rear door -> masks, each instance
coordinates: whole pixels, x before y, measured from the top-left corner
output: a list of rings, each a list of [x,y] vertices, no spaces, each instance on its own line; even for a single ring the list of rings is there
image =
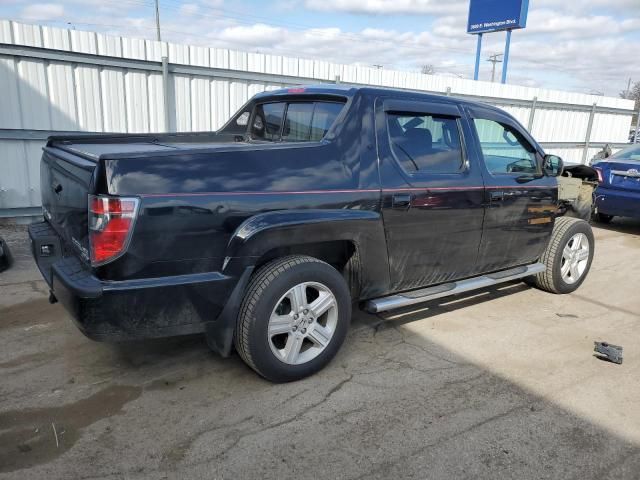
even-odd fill
[[[486,189],[485,195],[486,209],[482,240],[478,254],[478,268],[483,273],[534,262],[540,257],[550,238],[557,206],[557,179],[542,174],[543,153],[523,127],[508,114],[493,109],[475,106],[467,107],[475,141],[473,154],[481,165]]]
[[[390,266],[391,286],[393,291],[406,290],[470,276],[477,270],[476,259],[482,233],[484,190],[481,174],[477,164],[468,158],[464,140],[471,135],[468,124],[462,120],[463,113],[456,104],[447,101],[439,102],[410,101],[379,98],[376,104],[376,126],[383,198],[382,207]]]

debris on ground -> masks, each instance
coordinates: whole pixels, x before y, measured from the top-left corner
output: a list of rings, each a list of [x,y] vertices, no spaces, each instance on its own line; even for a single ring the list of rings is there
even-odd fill
[[[623,360],[623,348],[620,346],[613,345],[606,342],[600,342],[596,341],[594,344],[594,350],[596,353],[595,357],[605,360],[618,364],[622,364]]]

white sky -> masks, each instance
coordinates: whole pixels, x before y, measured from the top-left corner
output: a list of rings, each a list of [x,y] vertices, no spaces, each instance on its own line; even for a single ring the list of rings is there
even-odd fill
[[[476,37],[466,34],[468,0],[278,0],[274,1],[190,0],[160,0],[163,40],[313,58],[416,71],[424,64],[433,64],[439,73],[472,78]],[[510,83],[592,93],[615,95],[626,88],[628,79],[640,82],[640,67],[637,60],[640,49],[640,0],[531,0],[527,29],[513,32],[509,78]],[[66,26],[136,37],[155,38],[155,26],[153,0],[62,0],[43,3],[20,0],[0,0],[0,17],[25,22]],[[485,35],[481,79],[488,80],[491,74],[491,63],[484,61],[489,54],[503,52],[504,33]]]

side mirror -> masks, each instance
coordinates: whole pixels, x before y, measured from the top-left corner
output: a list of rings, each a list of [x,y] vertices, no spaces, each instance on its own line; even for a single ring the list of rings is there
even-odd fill
[[[545,155],[544,160],[543,167],[544,173],[548,176],[556,177],[561,176],[564,168],[563,160],[559,157],[555,155]]]

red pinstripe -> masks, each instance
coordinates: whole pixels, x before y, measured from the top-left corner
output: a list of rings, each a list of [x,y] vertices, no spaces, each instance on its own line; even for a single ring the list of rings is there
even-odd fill
[[[283,191],[265,191],[261,192],[253,191],[208,192],[176,193],[140,194],[141,197],[153,198],[160,197],[193,196],[234,196],[257,195],[292,195],[315,194],[357,193],[372,193],[381,192],[386,193],[410,191],[430,192],[431,191],[460,191],[490,189],[556,189],[558,186],[528,186],[524,187],[518,186],[465,186],[461,187],[415,187],[384,189],[354,189],[332,190]]]

